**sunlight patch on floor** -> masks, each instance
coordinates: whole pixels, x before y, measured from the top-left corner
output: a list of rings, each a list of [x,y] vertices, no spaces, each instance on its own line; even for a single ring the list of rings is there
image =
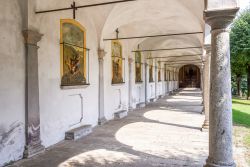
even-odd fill
[[[199,139],[200,132],[196,134],[192,132],[195,130],[186,130],[185,128],[179,127],[174,126],[162,123],[137,122],[136,123],[132,123],[125,126],[119,129],[115,136],[118,141],[124,144],[132,147],[132,149],[152,155],[164,158],[179,157],[191,158],[195,158],[199,159],[199,155],[205,154],[204,142],[206,142],[206,135],[203,139]],[[185,138],[180,136],[185,135]],[[179,130],[176,129],[179,128]]]
[[[140,159],[140,157],[130,154],[123,152],[114,151],[110,151],[105,149],[97,149],[99,150],[95,150],[83,153],[75,156],[65,161],[59,165],[57,166],[60,167],[67,167],[78,166],[82,166],[86,164],[93,164],[94,166],[99,165],[110,165],[114,163],[120,163],[118,162],[127,163],[131,163],[139,159]]]

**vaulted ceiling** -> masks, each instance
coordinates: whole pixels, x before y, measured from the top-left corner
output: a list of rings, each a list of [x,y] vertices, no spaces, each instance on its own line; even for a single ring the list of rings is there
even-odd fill
[[[203,20],[204,2],[203,0],[137,0],[135,1],[103,6],[99,6],[85,9],[87,15],[92,21],[96,28],[97,35],[100,42],[100,47],[104,46],[104,42],[103,39],[108,38],[114,38],[116,35],[115,30],[118,28],[120,32],[119,37],[143,36],[148,35],[173,34],[195,32],[205,32],[205,24]],[[182,48],[185,47],[202,47],[204,43],[204,33],[199,34],[183,35],[170,36],[166,37],[148,38],[126,40],[122,41],[127,44],[130,50],[136,50],[138,45],[140,45],[140,49],[150,50],[155,49]],[[160,61],[170,61],[195,60],[200,59],[202,52],[202,48],[193,48],[189,49],[173,50],[152,52],[152,57],[163,57],[157,59]],[[60,0],[50,0],[50,5],[44,5],[44,1],[37,0],[37,5],[39,9],[65,7],[65,2],[63,6]],[[86,5],[90,4],[108,2],[118,0],[74,0],[79,5]],[[72,2],[71,0],[67,0],[70,6]],[[192,55],[194,54],[197,56],[181,56],[183,55]],[[173,57],[174,56],[180,56],[179,58]]]

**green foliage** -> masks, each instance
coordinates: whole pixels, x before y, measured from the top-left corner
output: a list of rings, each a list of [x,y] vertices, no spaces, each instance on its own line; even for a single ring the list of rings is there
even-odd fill
[[[245,96],[247,95],[247,77],[246,75],[242,75],[241,86],[242,95]],[[232,75],[232,83],[231,81],[232,89],[232,93],[233,95],[237,95],[237,79],[236,75]]]
[[[237,99],[233,99],[233,122],[237,124],[242,125],[246,127],[249,127],[250,129],[250,101]]]
[[[250,62],[250,8],[242,12],[238,18],[236,19],[231,28],[230,36],[231,54],[231,59],[232,73],[235,75],[244,75],[246,72],[246,67]]]
[[[250,129],[250,100],[246,100],[238,99],[234,98],[232,101],[233,105],[233,120],[234,124],[240,125],[246,127],[249,131]],[[243,141],[246,147],[250,148],[250,133],[249,133],[245,135]]]

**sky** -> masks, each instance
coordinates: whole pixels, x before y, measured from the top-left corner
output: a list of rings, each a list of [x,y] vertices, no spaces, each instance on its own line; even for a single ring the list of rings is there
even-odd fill
[[[239,0],[239,5],[241,9],[242,10],[248,7],[249,5],[250,7],[250,0]]]

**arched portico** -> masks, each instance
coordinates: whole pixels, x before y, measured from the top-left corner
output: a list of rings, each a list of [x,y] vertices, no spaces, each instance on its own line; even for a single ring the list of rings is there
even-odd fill
[[[22,158],[24,146],[26,150],[26,157],[32,156],[66,138],[64,133],[86,125],[93,126],[101,125],[107,121],[127,116],[128,112],[167,96],[174,101],[180,97],[171,97],[179,87],[189,87],[202,88],[206,117],[203,128],[207,128],[210,121],[209,156],[207,163],[208,167],[235,167],[232,155],[232,116],[230,86],[229,39],[227,28],[237,12],[236,0],[225,0],[218,3],[218,0],[191,0],[187,1],[177,0],[147,0],[136,0],[98,7],[93,10],[89,9],[81,10],[74,6],[87,6],[92,3],[104,2],[104,0],[89,0],[83,1],[77,0],[68,10],[74,10],[74,19],[86,28],[86,46],[82,44],[78,51],[85,49],[89,51],[89,59],[83,57],[85,64],[89,64],[87,72],[83,70],[90,83],[63,88],[60,85],[60,69],[65,61],[60,60],[60,19],[72,19],[72,13],[64,10],[71,2],[64,0],[41,0],[27,1],[26,5],[21,5],[19,0],[8,2],[0,1],[0,11],[5,12],[1,15],[11,24],[5,24],[0,28],[6,35],[2,36],[4,40],[0,54],[1,58],[6,61],[0,64],[5,70],[0,71],[3,76],[12,76],[12,80],[4,78],[0,85],[0,106],[5,112],[0,117],[0,133],[4,132],[0,137],[13,133],[14,142],[10,144],[0,142],[0,166],[4,163]],[[114,48],[111,43],[116,39],[121,46],[119,58],[113,54]],[[42,14],[37,14],[33,11],[63,8],[63,10]],[[155,120],[161,120],[161,115],[150,123],[156,123],[181,127],[185,126],[167,122],[163,123]],[[112,82],[112,74],[119,74],[118,82]],[[206,44],[211,45],[211,56],[207,49]],[[24,46],[21,31],[24,30],[25,44]],[[78,60],[72,60],[74,66],[79,65]],[[140,53],[140,59],[136,60],[136,53]],[[22,18],[18,17],[21,13],[25,13]],[[137,81],[135,75],[141,76]],[[159,110],[165,109],[163,104]],[[6,156],[1,156],[2,151]],[[13,33],[15,29],[19,33]],[[188,102],[188,98],[182,100]],[[113,69],[120,69],[114,72]],[[116,64],[112,60],[117,60]]]

